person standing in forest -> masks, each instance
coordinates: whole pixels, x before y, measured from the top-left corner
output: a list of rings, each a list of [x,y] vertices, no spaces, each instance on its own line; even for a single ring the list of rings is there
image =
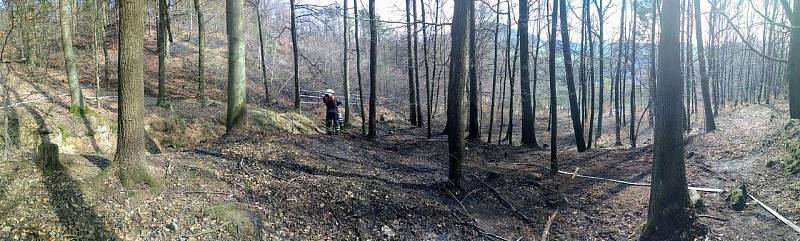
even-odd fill
[[[336,100],[335,93],[332,89],[327,89],[322,99],[326,107],[326,120],[325,118],[326,126],[326,133],[329,135],[335,134],[339,134],[340,128],[340,119],[338,110],[338,106],[342,104],[340,101]]]

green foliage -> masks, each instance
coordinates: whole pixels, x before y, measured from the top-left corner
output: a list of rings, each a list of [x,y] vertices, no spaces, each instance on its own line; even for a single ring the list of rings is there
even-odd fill
[[[116,173],[122,185],[127,189],[131,189],[137,185],[141,184],[145,184],[149,187],[151,191],[156,192],[160,188],[160,184],[150,173],[146,168],[138,164],[119,164],[116,168]]]
[[[225,203],[221,204],[211,207],[208,212],[211,216],[224,222],[238,226],[242,226],[248,223],[249,220],[245,212],[239,209],[236,203],[230,202]]]
[[[745,209],[746,205],[747,195],[746,187],[743,185],[738,185],[732,188],[728,191],[725,199],[726,205],[737,211],[741,211]]]
[[[90,114],[90,111],[88,107],[82,107],[78,105],[71,105],[69,108],[69,113],[76,115],[85,115]]]
[[[800,173],[800,141],[797,137],[800,133],[800,126],[797,121],[789,121],[784,127],[785,131],[783,133],[781,137],[783,139],[785,150],[786,148],[786,154],[783,158],[783,163],[785,170],[790,173],[795,174]]]

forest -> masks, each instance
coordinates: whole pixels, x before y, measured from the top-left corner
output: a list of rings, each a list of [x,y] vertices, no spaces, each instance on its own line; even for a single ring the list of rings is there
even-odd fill
[[[0,0],[0,240],[613,240],[800,240],[800,0]]]

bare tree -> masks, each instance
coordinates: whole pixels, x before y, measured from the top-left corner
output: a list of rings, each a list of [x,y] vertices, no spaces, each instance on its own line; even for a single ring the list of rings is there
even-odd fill
[[[464,89],[468,71],[467,62],[467,33],[469,25],[469,18],[473,3],[472,0],[455,0],[455,4],[451,32],[452,39],[448,95],[447,110],[448,134],[449,156],[449,182],[459,190],[463,190],[462,182],[462,165],[464,157],[464,107],[463,103],[464,99]]]

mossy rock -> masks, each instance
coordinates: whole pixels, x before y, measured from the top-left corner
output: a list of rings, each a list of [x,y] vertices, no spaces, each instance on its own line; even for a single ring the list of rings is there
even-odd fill
[[[725,200],[726,206],[731,208],[736,211],[743,211],[746,207],[746,202],[748,198],[748,195],[745,184],[740,184],[728,190]]]

